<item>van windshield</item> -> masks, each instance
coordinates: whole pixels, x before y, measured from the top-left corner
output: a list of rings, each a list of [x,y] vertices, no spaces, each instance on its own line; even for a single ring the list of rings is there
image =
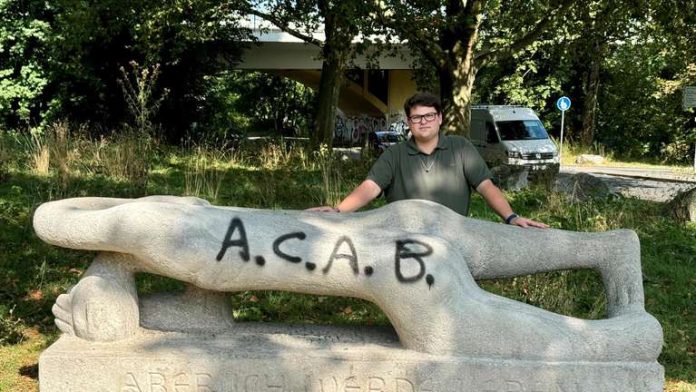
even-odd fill
[[[500,121],[496,122],[500,135],[502,140],[532,140],[549,139],[548,135],[542,124],[539,120],[518,120],[514,121]]]

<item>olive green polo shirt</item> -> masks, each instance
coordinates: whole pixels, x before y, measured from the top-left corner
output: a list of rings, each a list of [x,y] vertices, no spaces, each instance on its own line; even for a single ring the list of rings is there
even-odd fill
[[[373,181],[381,188],[388,202],[407,199],[423,199],[433,201],[446,206],[464,216],[468,213],[471,191],[486,179],[492,178],[492,174],[474,146],[465,137],[445,135],[441,133],[435,150],[429,155],[425,154],[418,149],[413,138],[390,147],[377,160],[369,172],[367,178]]]

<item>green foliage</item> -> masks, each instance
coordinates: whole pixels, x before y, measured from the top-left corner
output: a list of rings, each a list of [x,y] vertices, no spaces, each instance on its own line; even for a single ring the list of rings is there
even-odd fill
[[[538,111],[545,125],[556,137],[560,135],[560,114],[555,108],[555,101],[562,95],[569,95],[574,105],[566,114],[565,137],[591,146],[583,135],[583,120],[589,107],[585,105],[593,95],[597,100],[596,127],[590,137],[615,155],[633,159],[643,159],[647,156],[669,163],[686,163],[692,159],[694,135],[693,114],[681,109],[682,86],[696,84],[693,45],[687,46],[677,27],[696,17],[693,5],[656,2],[622,3],[586,2],[578,6],[577,12],[566,14],[554,30],[542,35],[525,50],[483,69],[477,77],[477,93],[478,101],[499,104],[524,104]],[[486,21],[495,31],[513,28],[516,22],[508,19],[503,14],[490,16]],[[598,86],[594,92],[589,83],[592,62],[599,63]],[[485,23],[481,34],[485,36],[488,28]]]
[[[33,125],[38,121],[42,112],[41,101],[46,85],[50,82],[45,68],[47,48],[50,38],[50,27],[46,19],[50,16],[51,6],[45,2],[35,1],[24,1],[0,0],[0,123],[10,127]]]
[[[316,94],[309,88],[295,81],[279,76],[267,74],[260,72],[232,71],[219,75],[216,81],[221,105],[226,98],[229,111],[226,119],[218,119],[227,123],[227,129],[232,129],[242,134],[268,134],[288,136],[309,136],[313,117],[313,105],[316,99]]]
[[[158,116],[147,120],[164,124],[169,139],[178,141],[194,123],[199,123],[203,114],[216,111],[208,107],[205,79],[227,69],[238,60],[243,40],[248,39],[247,31],[238,26],[233,2],[222,3],[211,0],[186,0],[171,2],[137,1],[133,2],[60,0],[50,3],[35,1],[0,1],[0,124],[13,129],[44,125],[65,118],[78,122],[92,122],[111,130],[127,120],[133,105],[125,100],[117,80],[123,76],[121,68],[134,61],[144,64],[161,64],[159,82],[149,94],[152,98],[166,96]]]
[[[309,135],[315,115],[311,101],[326,105],[326,95],[319,99],[309,89],[276,76],[227,71],[237,61],[248,32],[238,26],[239,10],[251,7],[269,12],[284,28],[304,36],[323,25],[333,40],[321,57],[339,59],[344,67],[353,55],[364,51],[365,46],[341,46],[357,33],[385,35],[376,41],[385,41],[397,34],[411,43],[422,70],[416,74],[421,86],[443,89],[445,96],[452,87],[452,75],[465,75],[466,56],[472,54],[476,101],[521,104],[539,111],[547,128],[558,136],[559,114],[553,104],[560,94],[571,96],[573,107],[566,115],[567,137],[589,144],[594,140],[625,157],[652,156],[674,164],[691,161],[696,134],[692,111],[682,111],[680,103],[683,86],[696,84],[694,33],[696,10],[691,2],[642,0],[637,2],[575,2],[571,12],[554,13],[567,2],[534,1],[446,3],[440,1],[414,2],[342,2],[296,3],[271,0],[219,2],[212,0],[179,0],[172,2],[137,1],[133,2],[60,0],[53,2],[0,0],[0,123],[4,129],[42,128],[59,119],[98,124],[94,132],[119,128],[122,123],[129,122],[133,111],[116,80],[124,78],[120,69],[134,60],[141,64],[160,64],[160,78],[149,93],[161,107],[147,121],[162,124],[167,139],[178,143],[183,137],[227,139],[230,134],[253,132]],[[479,16],[478,37],[472,35],[473,53],[466,49],[467,28],[475,27]],[[459,80],[456,88],[469,89]],[[554,14],[549,23],[545,25],[546,16]],[[588,122],[597,126],[587,132]],[[591,78],[596,67],[596,82]]]

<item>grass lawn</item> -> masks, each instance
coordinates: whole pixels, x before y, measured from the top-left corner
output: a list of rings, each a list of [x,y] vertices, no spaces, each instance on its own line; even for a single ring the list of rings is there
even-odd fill
[[[57,296],[76,283],[94,254],[57,248],[43,243],[33,233],[31,218],[33,210],[44,201],[75,196],[133,197],[150,194],[193,195],[208,199],[214,204],[276,209],[300,209],[323,204],[332,204],[362,180],[370,165],[370,159],[358,162],[334,159],[326,152],[310,154],[273,145],[245,146],[235,152],[203,147],[180,149],[152,147],[124,159],[126,147],[116,152],[126,142],[101,145],[80,139],[53,154],[49,164],[43,166],[40,148],[12,139],[0,143],[0,272],[0,391],[37,391],[37,355],[58,337],[50,309]],[[667,391],[696,391],[696,310],[693,305],[696,293],[696,225],[679,223],[669,218],[661,204],[628,199],[611,199],[572,204],[562,195],[538,188],[508,194],[515,209],[521,214],[541,220],[557,228],[580,231],[603,231],[619,228],[636,230],[641,241],[647,310],[660,321],[664,329],[665,345],[659,360],[666,368]],[[389,321],[376,306],[360,300],[266,291],[230,293],[236,320],[353,325],[385,325]],[[484,289],[560,313],[587,318],[602,318],[605,310],[602,285],[597,275],[588,271],[574,271],[481,282]],[[157,277],[141,276],[138,289],[142,292],[182,289],[180,283]],[[472,216],[479,219],[499,220],[477,196],[472,203]],[[381,206],[384,201],[377,201],[370,208]]]

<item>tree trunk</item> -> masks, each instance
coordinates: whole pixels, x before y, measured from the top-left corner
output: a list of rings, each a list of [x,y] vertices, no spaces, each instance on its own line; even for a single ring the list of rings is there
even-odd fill
[[[317,110],[314,123],[314,131],[311,138],[311,144],[314,149],[318,148],[321,144],[332,145],[335,130],[336,116],[336,110],[343,78],[344,65],[340,58],[344,56],[338,56],[334,53],[329,53],[333,50],[325,45],[324,51],[326,54],[324,58],[317,97]]]
[[[454,72],[441,72],[440,77],[441,93],[444,109],[443,130],[449,134],[457,134],[470,138],[470,117],[471,97],[477,70],[469,61],[469,64],[460,64],[458,70]]]
[[[594,46],[593,54],[590,57],[589,69],[583,85],[582,128],[580,134],[581,145],[588,146],[592,145],[596,131],[596,124],[598,101],[598,93],[600,81],[600,76],[601,64],[604,56],[603,55],[606,50],[606,43],[599,43]]]
[[[471,95],[477,71],[474,62],[474,50],[478,37],[478,32],[482,18],[482,3],[478,1],[472,1],[468,3],[452,2],[447,4],[447,15],[457,15],[468,22],[454,25],[449,29],[444,29],[440,35],[440,45],[447,54],[447,61],[439,67],[440,85],[444,111],[443,129],[446,133],[463,135],[468,138],[470,134],[470,117]]]
[[[311,137],[311,147],[316,150],[321,144],[332,145],[335,130],[337,106],[347,63],[352,53],[351,42],[356,33],[355,26],[347,15],[341,13],[340,7],[329,1],[319,1],[318,6],[324,19],[325,40],[322,49],[323,62],[317,99],[317,110],[314,121],[314,131]]]

